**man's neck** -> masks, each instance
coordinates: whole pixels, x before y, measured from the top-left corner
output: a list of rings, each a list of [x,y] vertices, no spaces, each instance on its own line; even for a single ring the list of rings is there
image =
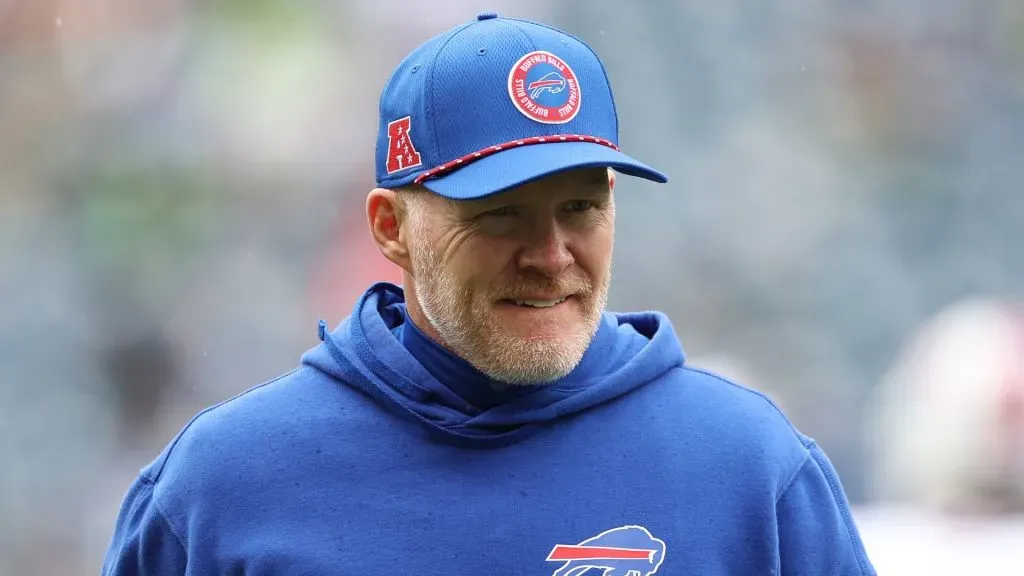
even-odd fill
[[[455,352],[445,341],[440,333],[426,315],[419,303],[419,299],[414,284],[407,275],[403,289],[405,296],[405,304],[407,321],[411,320],[423,335],[425,335],[434,344],[443,348],[452,354],[458,356]]]
[[[477,369],[468,362],[440,344],[428,333],[427,327],[433,328],[428,321],[417,321],[409,312],[408,303],[406,309],[406,321],[395,330],[397,338],[416,360],[442,384],[478,409],[485,410],[505,402],[512,398],[528,391],[528,387],[512,387],[498,383]]]

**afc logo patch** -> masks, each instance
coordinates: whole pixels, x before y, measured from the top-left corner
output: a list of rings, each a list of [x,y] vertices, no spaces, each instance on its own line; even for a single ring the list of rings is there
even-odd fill
[[[508,80],[508,93],[515,107],[528,118],[538,122],[549,124],[561,124],[571,121],[579,111],[581,100],[581,91],[577,77],[568,64],[550,52],[542,51],[534,51],[524,56],[517,61],[510,72]]]
[[[645,527],[636,525],[628,525],[608,530],[576,544],[559,544],[554,546],[546,559],[549,562],[563,562],[553,573],[552,576],[652,576],[657,573],[665,558],[666,546],[664,541],[655,537]]]
[[[388,152],[386,166],[386,172],[390,174],[410,168],[422,165],[422,160],[411,139],[410,133],[411,129],[411,116],[407,116],[388,123]]]

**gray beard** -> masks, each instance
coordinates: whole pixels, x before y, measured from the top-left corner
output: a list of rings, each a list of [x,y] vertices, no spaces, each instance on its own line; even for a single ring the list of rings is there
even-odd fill
[[[471,295],[442,273],[444,268],[438,255],[431,250],[420,245],[413,255],[414,262],[415,292],[421,310],[441,339],[439,343],[494,380],[511,385],[542,385],[564,377],[573,371],[580,362],[598,329],[602,312],[606,308],[610,273],[593,294],[593,303],[584,311],[588,325],[563,339],[548,341],[530,340],[504,333],[494,322],[489,309],[479,309],[473,302]]]

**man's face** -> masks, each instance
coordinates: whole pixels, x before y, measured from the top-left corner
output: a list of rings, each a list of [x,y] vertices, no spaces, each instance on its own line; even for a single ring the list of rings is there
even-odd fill
[[[413,271],[407,287],[409,310],[418,326],[445,346],[496,380],[520,385],[553,381],[571,372],[579,362],[594,335],[607,300],[613,250],[614,208],[608,172],[600,168],[564,172],[482,200],[453,202],[427,192],[413,192],[416,198],[409,207],[409,245]]]

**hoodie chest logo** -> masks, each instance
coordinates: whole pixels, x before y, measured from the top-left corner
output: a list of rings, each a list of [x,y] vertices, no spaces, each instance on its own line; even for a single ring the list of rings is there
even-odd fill
[[[562,562],[561,566],[555,569],[551,576],[651,576],[657,573],[665,557],[666,546],[664,541],[655,537],[644,526],[629,525],[611,529],[575,544],[556,544],[545,559],[549,562]]]

